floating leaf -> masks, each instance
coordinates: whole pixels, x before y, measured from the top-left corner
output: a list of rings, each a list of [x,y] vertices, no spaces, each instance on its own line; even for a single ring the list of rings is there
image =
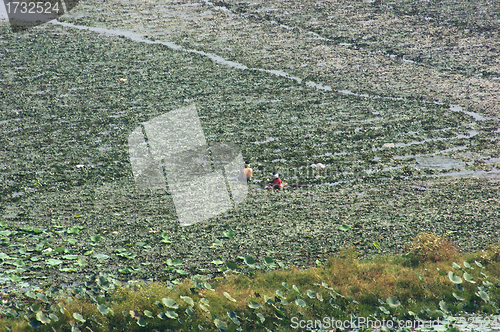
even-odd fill
[[[144,314],[146,317],[153,318],[153,314],[152,312],[148,310],[144,310]]]
[[[474,269],[468,262],[464,261],[463,263],[464,267],[468,268],[469,269]]]
[[[165,314],[164,312],[160,312],[157,316],[159,318],[163,320],[166,320],[168,318]]]
[[[458,294],[454,292],[452,293],[455,298],[460,301],[464,301],[465,299]]]
[[[446,313],[450,313],[449,307],[445,301],[441,300],[439,303],[439,306],[442,311]]]
[[[253,257],[249,256],[244,256],[244,262],[248,265],[254,265],[255,263],[255,259]]]
[[[480,268],[484,268],[484,267],[480,262],[476,261],[475,260],[475,264]]]
[[[264,324],[265,318],[261,313],[257,313],[257,316],[262,324],[263,322]]]
[[[173,299],[167,298],[162,298],[162,302],[165,306],[170,308],[177,309],[179,308],[179,306]]]
[[[391,312],[384,307],[383,306],[379,306],[379,308],[384,314],[389,315],[390,313]]]
[[[282,291],[280,290],[276,290],[276,294],[281,298],[284,299],[285,297]]]
[[[462,279],[453,272],[451,271],[449,271],[448,276],[451,282],[455,283],[456,284],[460,284],[462,283]]]
[[[236,301],[231,295],[226,292],[223,292],[223,294],[227,299],[231,301],[236,302]]]
[[[296,304],[301,307],[305,307],[306,306],[306,302],[302,299],[297,298],[295,301]]]
[[[315,292],[311,290],[307,290],[307,295],[312,299],[314,299],[316,297],[316,293]]]
[[[288,291],[289,289],[289,287],[287,283],[286,282],[282,282],[282,284]]]
[[[480,291],[477,293],[485,302],[489,302],[490,300],[489,295],[484,291]]]
[[[102,236],[96,235],[92,236],[91,235],[91,239],[92,241],[97,243],[98,242],[102,239]]]
[[[352,229],[352,226],[347,224],[344,224],[340,226],[339,229],[340,230],[346,232],[344,231],[348,231]]]
[[[386,301],[387,304],[392,307],[396,307],[400,305],[401,304],[399,300],[396,297],[392,296],[390,297],[388,297]]]
[[[95,254],[91,257],[98,259],[100,259],[105,260],[109,258],[109,256],[105,254]]]
[[[316,297],[319,301],[323,302],[323,298],[321,294],[322,293],[316,293]]]
[[[79,256],[77,255],[63,255],[62,258],[68,260],[74,260],[78,259]]]
[[[453,262],[452,265],[453,268],[457,270],[460,270],[461,268],[457,263]]]
[[[194,316],[194,312],[192,308],[190,307],[185,310],[185,311],[188,315],[192,317]]]
[[[226,322],[222,321],[218,319],[216,319],[215,318],[214,323],[218,329],[226,331],[228,327]]]
[[[74,312],[76,313],[72,313],[74,314],[72,315],[74,319],[83,323],[87,322],[86,321],[80,313]]]
[[[46,262],[47,265],[54,266],[59,265],[63,263],[63,261],[58,259],[48,259]]]
[[[228,238],[229,239],[233,238],[235,235],[236,234],[232,231],[226,231],[228,232],[223,232],[224,237]]]
[[[238,267],[236,263],[228,262],[226,264],[227,268],[234,270],[236,270]]]
[[[300,292],[296,285],[292,285],[292,287],[296,292],[300,294]]]
[[[237,317],[238,317],[236,313],[233,311],[229,311],[231,312],[227,312],[227,314],[229,317],[233,322],[234,323],[238,326],[240,326],[241,323],[240,322]]]
[[[225,263],[221,260],[219,259],[215,260],[210,263],[212,263],[216,265],[220,265]]]
[[[468,274],[470,273],[464,272],[463,277],[467,282],[472,283],[476,283],[473,279],[472,275]]]
[[[180,297],[183,301],[187,303],[191,306],[194,306],[194,302],[192,298],[187,296],[180,296]]]
[[[168,318],[174,319],[178,318],[178,314],[173,310],[172,309],[168,309],[165,313]]]
[[[257,309],[261,307],[261,304],[253,301],[252,301],[248,304],[248,308],[249,307],[253,309]]]
[[[97,307],[99,311],[102,315],[107,315],[110,311],[110,310],[106,305],[102,304],[98,305]]]
[[[264,257],[264,260],[265,264],[266,264],[271,265],[269,264],[274,264],[274,260],[270,257]]]
[[[209,308],[207,308],[202,304],[198,304],[200,308],[204,311],[208,313],[209,313],[211,312],[207,309]]]
[[[50,318],[41,311],[38,311],[36,314],[36,319],[42,323],[45,324],[47,324],[51,322]]]
[[[145,327],[147,324],[146,320],[142,317],[140,317],[137,321],[137,325],[142,326],[140,327]]]

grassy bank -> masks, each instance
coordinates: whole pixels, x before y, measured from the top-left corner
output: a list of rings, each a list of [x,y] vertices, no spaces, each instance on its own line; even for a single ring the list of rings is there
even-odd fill
[[[382,320],[442,320],[452,316],[483,315],[498,315],[500,292],[497,279],[500,274],[500,245],[491,246],[489,250],[472,253],[461,253],[443,236],[421,233],[406,246],[408,253],[403,255],[383,255],[369,259],[357,259],[358,253],[352,248],[345,249],[322,265],[301,270],[295,267],[277,268],[272,260],[267,260],[264,266],[259,265],[248,256],[241,259],[250,269],[250,273],[237,273],[230,264],[221,264],[220,273],[213,275],[196,275],[188,279],[178,279],[171,283],[120,282],[111,275],[97,275],[78,287],[62,289],[51,288],[25,293],[22,298],[4,299],[0,327],[16,331],[28,331],[37,326],[40,330],[75,331],[81,330],[102,331],[165,331],[170,329],[175,331],[210,330],[244,331],[255,330],[287,331],[297,327],[297,320],[323,320],[325,316],[339,320],[348,320],[354,315]]]

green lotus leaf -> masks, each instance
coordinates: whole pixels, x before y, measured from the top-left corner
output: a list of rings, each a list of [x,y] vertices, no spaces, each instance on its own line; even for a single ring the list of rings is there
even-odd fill
[[[295,301],[296,304],[301,307],[305,307],[306,306],[306,302],[302,299],[297,298]]]
[[[194,316],[194,312],[192,308],[190,307],[185,310],[185,311],[188,315],[192,317]]]
[[[244,256],[244,262],[248,265],[254,265],[255,263],[255,259],[253,257],[249,256]]]
[[[142,317],[140,317],[137,321],[137,325],[142,326],[140,327],[145,327],[147,324],[146,320]]]
[[[103,304],[98,305],[97,307],[99,311],[102,315],[106,315],[110,312],[109,308],[105,305]]]
[[[83,323],[87,322],[86,321],[80,313],[74,312],[76,313],[72,313],[74,314],[72,315],[74,319]]]
[[[162,302],[165,306],[170,308],[177,309],[179,308],[179,306],[176,302],[175,300],[168,298],[162,298]]]
[[[452,293],[455,298],[460,301],[464,301],[465,299],[458,294],[454,292]]]
[[[340,226],[339,229],[340,230],[345,232],[351,230],[352,228],[352,226],[347,224],[344,224]]]
[[[192,298],[187,296],[180,296],[181,300],[182,300],[187,303],[191,306],[194,306],[194,302]]]
[[[486,292],[481,290],[477,293],[481,298],[482,299],[486,302],[489,302],[490,300],[489,296]]]
[[[399,300],[396,297],[392,296],[390,297],[388,297],[386,301],[387,304],[392,307],[397,307],[401,304]]]
[[[439,303],[439,306],[442,311],[446,313],[450,313],[449,307],[445,301],[441,300]]]
[[[468,262],[464,261],[463,263],[464,267],[470,269],[474,269]]]
[[[178,314],[173,310],[172,309],[168,309],[165,313],[165,315],[169,318],[174,319],[178,318]]]
[[[229,300],[233,302],[237,302],[236,301],[229,293],[225,292],[223,292],[223,295]]]
[[[307,290],[307,295],[312,299],[316,298],[316,294],[315,292],[311,290]]]
[[[262,324],[263,322],[264,324],[265,318],[261,313],[257,313],[257,316]]]
[[[456,284],[460,284],[462,283],[462,279],[453,272],[451,271],[449,271],[448,276],[451,282],[455,283]]]
[[[240,326],[241,323],[239,322],[237,314],[233,311],[229,311],[231,312],[227,312],[227,314],[229,317],[233,322],[235,324],[238,326]]]
[[[218,319],[216,319],[215,318],[214,323],[218,329],[226,331],[228,327],[226,322],[222,321]]]
[[[261,307],[261,304],[253,301],[252,301],[248,304],[248,308],[249,307],[253,309],[257,309]]]
[[[384,314],[389,315],[390,313],[391,312],[384,307],[383,306],[379,306],[379,308]]]
[[[152,312],[148,310],[144,310],[144,315],[149,318],[153,318],[153,314]]]
[[[453,262],[452,265],[453,268],[457,270],[460,270],[461,268],[457,263]]]
[[[472,275],[468,274],[470,273],[464,272],[463,277],[467,282],[472,283],[476,283],[473,279]]]
[[[45,324],[47,324],[51,322],[50,318],[44,313],[42,311],[38,311],[36,314],[36,319],[42,323]]]

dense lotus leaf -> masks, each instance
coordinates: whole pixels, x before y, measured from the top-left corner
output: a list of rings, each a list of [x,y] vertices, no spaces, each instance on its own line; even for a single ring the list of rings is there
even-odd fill
[[[465,299],[461,296],[458,294],[454,292],[452,294],[456,299],[460,301],[464,301]]]

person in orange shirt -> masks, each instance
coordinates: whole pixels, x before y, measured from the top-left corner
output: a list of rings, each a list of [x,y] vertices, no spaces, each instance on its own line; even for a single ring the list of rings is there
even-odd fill
[[[243,181],[250,182],[253,175],[253,172],[251,168],[250,169],[250,164],[247,162],[245,162],[245,164],[244,168],[241,172],[239,178],[240,181]]]

